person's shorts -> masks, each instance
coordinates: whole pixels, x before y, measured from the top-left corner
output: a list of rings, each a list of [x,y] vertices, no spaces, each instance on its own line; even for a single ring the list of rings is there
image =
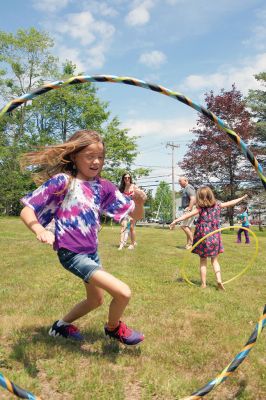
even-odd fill
[[[180,226],[182,226],[192,228],[194,220],[195,220],[195,216],[191,217],[191,218],[181,221]],[[190,211],[184,211],[183,215],[184,215]],[[195,208],[195,206],[193,206],[192,210],[196,209]]]
[[[57,253],[60,262],[65,269],[82,279],[83,281],[88,282],[92,276],[95,272],[102,269],[102,266],[97,252],[90,254],[78,254],[64,248],[60,248]]]

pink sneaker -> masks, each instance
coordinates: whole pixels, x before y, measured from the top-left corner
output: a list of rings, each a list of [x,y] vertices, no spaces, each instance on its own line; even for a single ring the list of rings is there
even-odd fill
[[[104,328],[106,336],[107,335],[111,338],[113,338],[119,341],[124,344],[129,345],[135,345],[143,341],[144,340],[144,336],[142,333],[135,331],[127,326],[126,324],[121,321],[120,321],[118,326],[117,328],[113,330],[109,330],[106,325]]]
[[[84,340],[84,339],[77,327],[71,324],[67,325],[63,325],[59,326],[57,324],[58,321],[56,321],[52,326],[49,331],[49,335],[55,337],[61,336],[62,337],[67,338],[71,338],[75,340],[81,341]]]

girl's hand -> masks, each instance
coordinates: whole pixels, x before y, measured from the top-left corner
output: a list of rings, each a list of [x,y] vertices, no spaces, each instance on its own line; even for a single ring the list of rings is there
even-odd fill
[[[147,197],[144,191],[136,187],[135,186],[134,191],[132,197],[133,200],[137,203],[144,203],[146,201]]]
[[[131,217],[136,221],[143,218],[144,212],[144,204],[147,198],[146,193],[138,188],[136,189],[134,189],[134,191],[132,195],[132,200],[133,200],[135,204],[135,208],[133,212],[131,213],[130,214],[130,218]]]
[[[55,240],[55,234],[50,231],[46,230],[42,230],[42,231],[36,234],[36,237],[40,242],[50,244],[48,245],[53,245]]]
[[[174,229],[176,224],[173,222],[169,225],[169,229],[172,230]]]

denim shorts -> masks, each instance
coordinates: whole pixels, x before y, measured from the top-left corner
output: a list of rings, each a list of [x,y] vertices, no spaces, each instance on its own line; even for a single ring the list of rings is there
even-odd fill
[[[97,252],[90,254],[78,254],[64,248],[60,248],[57,253],[58,254],[59,260],[63,267],[86,282],[88,282],[92,275],[98,270],[102,269],[99,257]]]

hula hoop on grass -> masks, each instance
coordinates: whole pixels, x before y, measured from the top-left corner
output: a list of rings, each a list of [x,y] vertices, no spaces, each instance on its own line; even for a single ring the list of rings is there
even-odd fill
[[[31,393],[21,388],[17,385],[16,385],[7,378],[5,377],[0,373],[0,384],[2,387],[18,397],[23,399],[34,400],[42,400],[38,397],[37,397]]]
[[[254,253],[246,267],[239,273],[233,277],[222,283],[226,284],[238,278],[247,272],[251,267],[254,263],[258,255],[258,239],[256,235],[252,230],[245,227],[239,226],[235,225],[237,226],[232,226],[220,228],[214,231],[209,233],[199,240],[199,241],[195,243],[188,253],[189,254],[203,241],[207,238],[211,236],[216,233],[221,232],[225,230],[232,229],[243,229],[249,232],[253,237],[255,241],[255,249]],[[185,271],[185,267],[188,256],[186,256],[183,262],[183,264],[181,272],[184,279],[188,284],[195,286],[195,283],[191,282],[187,276],[186,272]]]
[[[232,130],[226,126],[224,122],[209,110],[198,104],[182,94],[163,87],[156,84],[146,82],[135,78],[109,75],[96,75],[94,76],[75,76],[65,81],[58,81],[47,84],[29,93],[14,99],[4,106],[0,111],[0,119],[7,113],[9,113],[18,107],[30,100],[49,91],[62,88],[70,85],[91,82],[103,82],[120,83],[147,89],[160,93],[173,98],[194,109],[209,119],[219,128],[226,132],[230,139],[233,140],[240,150],[253,166],[262,183],[266,191],[266,179],[261,166],[253,154],[242,139]],[[228,375],[234,371],[247,355],[252,347],[255,343],[265,324],[265,316],[263,316],[257,326],[245,348],[236,356],[237,360],[233,362],[221,373],[227,375],[219,378],[219,383],[215,380],[211,382],[202,389],[191,396],[186,398],[186,400],[192,400],[199,399],[209,392],[215,387],[226,379]],[[7,389],[7,384],[4,376],[0,382],[3,387]],[[38,399],[34,396],[30,395],[34,397],[23,397],[32,400]],[[9,390],[14,394],[18,395],[15,391]]]
[[[265,304],[263,313],[259,319],[256,325],[255,329],[249,338],[246,344],[225,369],[215,378],[206,384],[206,385],[189,396],[181,399],[182,400],[196,400],[200,399],[206,395],[227,379],[238,367],[242,363],[249,353],[255,344],[262,331],[266,324],[266,306]]]

